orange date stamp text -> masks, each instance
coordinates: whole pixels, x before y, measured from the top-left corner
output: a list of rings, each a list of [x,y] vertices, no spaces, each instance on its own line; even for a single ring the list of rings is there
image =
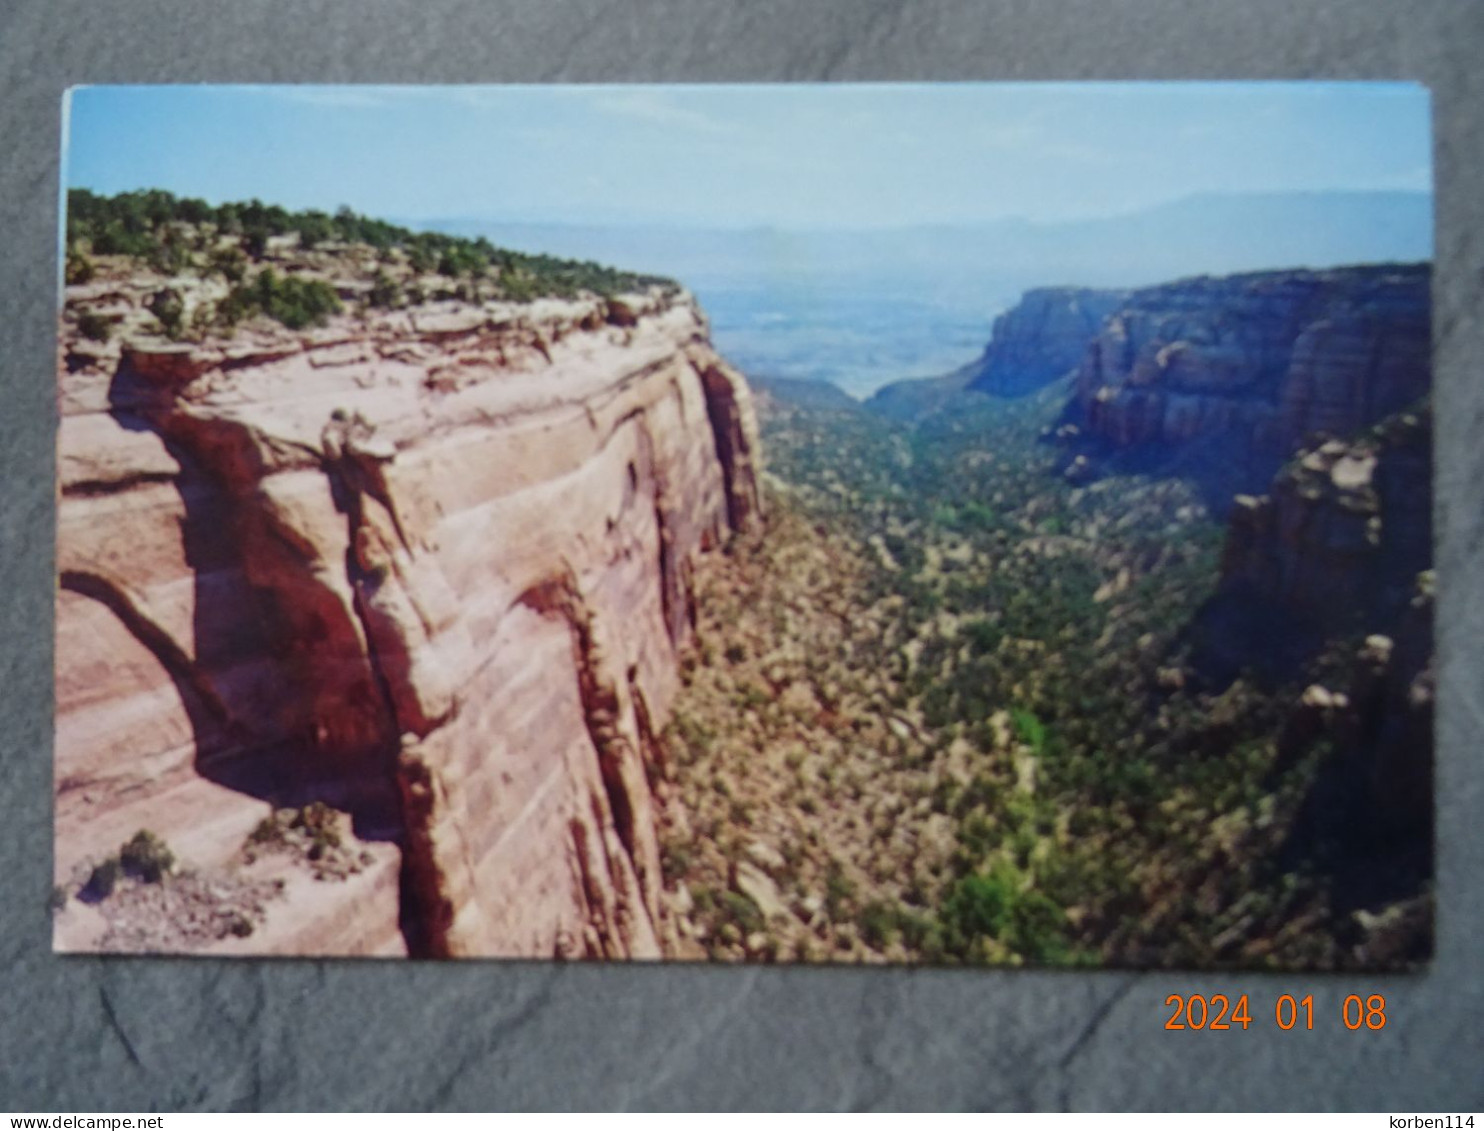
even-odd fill
[[[1247,1030],[1254,1022],[1250,995],[1209,994],[1169,994],[1164,1003],[1173,1010],[1163,1026],[1168,1030]],[[1386,1000],[1382,994],[1349,994],[1343,998],[1338,1012],[1341,1023],[1346,1030],[1381,1030],[1387,1025]],[[1313,994],[1296,997],[1291,994],[1282,994],[1273,1001],[1272,1022],[1281,1030],[1314,1029],[1316,1013]]]

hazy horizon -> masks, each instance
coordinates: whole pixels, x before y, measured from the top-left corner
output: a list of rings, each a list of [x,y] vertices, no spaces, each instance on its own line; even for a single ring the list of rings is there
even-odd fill
[[[1203,191],[1109,213],[1058,220],[1034,219],[1016,214],[975,220],[914,223],[907,222],[853,227],[826,224],[798,225],[759,222],[745,223],[678,221],[647,219],[605,221],[583,220],[538,220],[514,219],[497,215],[386,216],[382,218],[410,229],[424,224],[441,231],[453,224],[500,224],[517,227],[582,230],[590,229],[742,234],[772,232],[831,235],[876,235],[1003,228],[1049,229],[1070,227],[1136,218],[1152,211],[1161,211],[1211,201],[1250,201],[1309,198],[1391,199],[1432,202],[1435,194],[1431,189],[1352,189],[1291,191],[1261,190],[1246,192]],[[156,186],[138,186],[139,191]]]
[[[718,345],[751,372],[829,380],[859,397],[897,378],[934,375],[970,361],[983,347],[994,315],[1026,288],[1049,285],[1144,286],[1190,275],[1431,257],[1432,163],[1428,92],[1418,84],[1345,82],[1151,83],[1113,82],[648,86],[91,86],[68,92],[63,185],[107,194],[152,187],[218,204],[255,198],[291,209],[351,209],[410,227],[488,238],[505,247],[671,276],[694,291],[710,314]]]
[[[611,263],[675,278],[692,290],[711,317],[712,338],[749,375],[826,381],[861,399],[897,380],[939,376],[968,364],[982,353],[996,316],[1028,289],[1052,285],[1131,287],[1154,285],[1192,276],[1432,258],[1432,198],[1422,193],[1334,193],[1330,194],[1208,194],[1107,219],[1038,224],[999,222],[957,227],[923,226],[855,231],[504,223],[469,218],[433,221],[434,229],[465,236],[483,236],[514,250]]]

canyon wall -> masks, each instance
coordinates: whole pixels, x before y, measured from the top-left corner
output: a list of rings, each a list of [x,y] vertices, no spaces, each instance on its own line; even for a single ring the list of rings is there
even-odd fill
[[[1195,667],[1218,687],[1248,673],[1285,681],[1323,651],[1349,670],[1307,689],[1295,704],[1281,744],[1284,758],[1295,758],[1325,736],[1336,748],[1311,796],[1315,823],[1348,825],[1380,838],[1398,831],[1420,844],[1431,817],[1433,672],[1431,483],[1432,477],[1430,272],[1428,266],[1388,264],[1184,280],[1129,293],[1104,320],[1078,365],[1072,400],[1055,435],[1069,446],[1064,472],[1077,482],[1097,475],[1099,461],[1161,453],[1155,461],[1130,467],[1190,475],[1208,486],[1212,506],[1231,509],[1219,586],[1191,626]],[[1362,639],[1351,657],[1334,652]]]
[[[1426,265],[1379,265],[1315,271],[1290,270],[1217,278],[1196,278],[1133,292],[1107,319],[1085,350],[1076,379],[1075,404],[1086,432],[1118,448],[1152,444],[1180,444],[1220,434],[1245,443],[1267,473],[1313,432],[1345,437],[1424,397],[1430,384],[1430,314],[1429,269]]]
[[[1326,732],[1336,738],[1342,755],[1320,784],[1326,820],[1348,817],[1369,837],[1428,827],[1432,813],[1433,597],[1431,509],[1432,433],[1430,410],[1395,414],[1347,441],[1331,440],[1300,451],[1275,477],[1266,495],[1237,497],[1230,517],[1219,591],[1210,613],[1225,622],[1239,618],[1261,631],[1234,660],[1247,663],[1258,649],[1280,650],[1286,640],[1366,638],[1354,656],[1350,673],[1330,685],[1309,687],[1294,710],[1281,743],[1285,757],[1294,758]]]
[[[1244,590],[1294,616],[1310,616],[1329,626],[1340,626],[1359,610],[1396,609],[1411,596],[1418,574],[1431,565],[1431,414],[1425,407],[1415,412],[1398,413],[1348,440],[1333,439],[1299,451],[1276,475],[1266,495],[1235,498],[1222,568],[1223,586]]]
[[[1128,291],[1069,287],[1046,287],[1026,291],[1015,306],[999,315],[994,322],[991,339],[980,358],[962,371],[968,388],[1001,396],[1020,396],[1033,391],[1078,367],[1090,342],[1098,333],[1105,319],[1125,301]]]
[[[168,843],[187,882],[69,900],[54,920],[57,948],[359,954],[658,957],[669,929],[655,832],[667,785],[661,730],[678,683],[675,651],[692,626],[691,563],[759,515],[756,429],[746,383],[710,349],[705,320],[687,295],[660,288],[615,300],[427,304],[407,310],[338,315],[322,328],[293,332],[260,320],[228,339],[177,344],[146,336],[150,285],[118,278],[67,289],[60,376],[55,873],[62,896],[96,886],[96,865],[142,828]],[[79,334],[80,311],[112,324],[103,343]],[[344,816],[331,833],[307,816],[317,802]]]

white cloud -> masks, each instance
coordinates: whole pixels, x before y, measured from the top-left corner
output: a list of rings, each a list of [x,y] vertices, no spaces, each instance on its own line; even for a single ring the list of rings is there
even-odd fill
[[[693,108],[677,104],[672,94],[651,89],[635,88],[630,90],[608,87],[594,93],[590,103],[595,109],[611,115],[704,133],[716,134],[730,132],[725,124]]]

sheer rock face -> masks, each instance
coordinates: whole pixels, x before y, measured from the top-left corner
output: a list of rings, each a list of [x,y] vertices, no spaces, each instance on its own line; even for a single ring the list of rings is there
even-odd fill
[[[343,883],[287,879],[253,939],[228,938],[210,948],[301,953],[655,957],[664,931],[656,825],[665,768],[658,734],[677,686],[676,648],[690,629],[692,560],[759,516],[757,434],[746,383],[710,349],[703,318],[688,297],[656,291],[620,300],[429,306],[293,333],[266,325],[196,347],[137,335],[145,293],[115,282],[106,297],[123,332],[102,345],[77,337],[74,309],[96,296],[71,291],[62,333],[56,761],[56,878],[65,885],[142,827],[161,835],[185,865],[224,879],[287,874],[282,858],[243,856],[244,839],[273,808],[321,799],[351,814],[363,868]],[[104,910],[73,902],[56,920],[59,949],[96,949]]]
[[[1339,626],[1360,613],[1399,608],[1411,595],[1417,575],[1431,565],[1431,414],[1425,410],[1391,416],[1367,433],[1347,441],[1333,440],[1300,451],[1276,476],[1266,496],[1239,496],[1234,503],[1222,571],[1223,587],[1245,591],[1296,616],[1316,618],[1326,626]]]
[[[1198,278],[1134,292],[1111,313],[1086,348],[1077,375],[1076,400],[1090,432],[1120,447],[1152,443],[1179,444],[1219,433],[1236,436],[1269,457],[1284,457],[1311,434],[1349,435],[1425,395],[1430,383],[1430,307],[1428,267],[1387,265],[1315,271],[1296,270],[1217,278]]]
[[[981,357],[966,369],[967,387],[1000,396],[1020,396],[1031,392],[1077,368],[1091,340],[1096,337],[1105,318],[1127,299],[1127,291],[1061,287],[1028,290],[1014,307],[995,318],[991,340]]]
[[[1370,631],[1339,709],[1331,706],[1327,689],[1313,687],[1296,709],[1284,744],[1300,750],[1317,735],[1324,715],[1338,735],[1343,756],[1331,771],[1349,804],[1336,803],[1336,811],[1355,815],[1359,826],[1376,835],[1425,827],[1431,818],[1432,786],[1433,664],[1431,544],[1431,417],[1428,411],[1396,414],[1350,442],[1333,440],[1300,452],[1275,478],[1268,495],[1238,497],[1234,505],[1222,568],[1222,592],[1243,602],[1245,609],[1276,612],[1280,623],[1311,626],[1323,634]]]

